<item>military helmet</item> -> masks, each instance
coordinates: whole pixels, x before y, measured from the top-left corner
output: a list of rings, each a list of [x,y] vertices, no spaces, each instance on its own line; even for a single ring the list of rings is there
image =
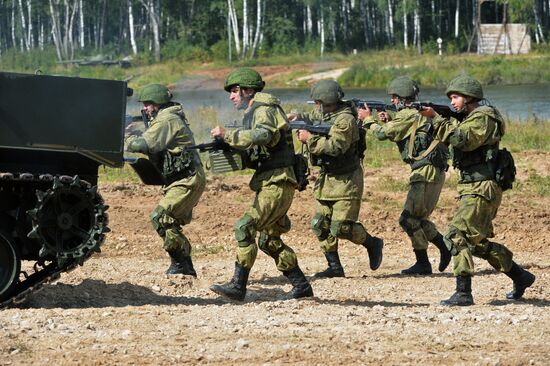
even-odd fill
[[[419,88],[417,82],[406,76],[401,76],[396,78],[390,82],[387,88],[387,95],[396,95],[402,98],[416,98],[419,92]]]
[[[311,90],[311,98],[315,101],[320,101],[325,104],[330,104],[337,103],[342,100],[344,96],[344,92],[340,86],[337,82],[333,80],[325,79],[326,80],[321,80],[314,85]]]
[[[152,102],[160,105],[168,103],[172,99],[173,95],[172,94],[167,87],[161,84],[149,84],[144,87],[141,91],[139,98],[139,102]]]
[[[457,93],[466,96],[470,96],[479,99],[483,99],[483,92],[482,87],[480,82],[466,75],[459,75],[454,79],[450,82],[446,90],[446,94],[449,98],[451,93]]]
[[[251,88],[257,91],[263,90],[265,83],[262,79],[261,75],[256,71],[250,68],[237,68],[228,75],[225,80],[224,85],[224,89],[228,92],[230,92],[233,86],[238,86],[242,88]]]

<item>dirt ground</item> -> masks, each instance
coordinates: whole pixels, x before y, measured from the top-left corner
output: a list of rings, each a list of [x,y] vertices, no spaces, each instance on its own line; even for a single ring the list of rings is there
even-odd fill
[[[537,276],[537,281],[526,293],[524,301],[506,301],[505,294],[513,285],[506,276],[494,272],[486,262],[476,259],[477,273],[473,280],[474,307],[448,308],[439,305],[440,300],[452,294],[455,282],[449,271],[422,277],[399,276],[399,271],[411,264],[413,255],[409,242],[397,223],[405,192],[391,192],[382,179],[407,180],[407,169],[397,162],[389,167],[366,170],[364,203],[360,219],[370,232],[385,239],[384,262],[376,272],[369,270],[366,250],[345,241],[339,247],[347,278],[312,280],[315,298],[304,300],[282,300],[291,287],[276,269],[272,260],[261,252],[251,273],[248,293],[243,304],[226,301],[207,289],[210,284],[228,280],[233,272],[234,246],[231,226],[254,197],[247,187],[248,176],[210,177],[205,194],[194,212],[194,221],[184,229],[194,246],[194,260],[199,276],[197,280],[183,276],[168,278],[163,274],[169,262],[161,247],[161,243],[148,222],[148,216],[161,196],[158,188],[126,183],[104,185],[99,188],[110,207],[110,233],[101,253],[73,272],[63,275],[57,283],[49,285],[17,307],[0,311],[0,365],[54,365],[74,364],[97,365],[126,364],[287,364],[310,365],[340,364],[505,365],[546,365],[550,363],[550,301],[548,289],[550,285],[550,197],[535,196],[525,181],[529,169],[546,176],[550,170],[550,153],[523,153],[517,155],[520,180],[524,183],[521,190],[507,192],[495,223],[496,241],[505,243],[515,254],[514,258]],[[325,261],[309,228],[315,202],[309,189],[297,194],[289,214],[294,227],[283,239],[297,251],[301,267],[308,277],[325,267]],[[445,229],[456,207],[453,188],[446,187],[433,218],[441,230]],[[429,253],[435,270],[438,260],[437,251],[431,247]]]

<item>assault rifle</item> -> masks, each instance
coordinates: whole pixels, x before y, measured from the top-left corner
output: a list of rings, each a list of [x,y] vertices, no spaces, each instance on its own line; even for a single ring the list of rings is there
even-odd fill
[[[327,123],[310,124],[303,121],[289,121],[289,124],[292,130],[305,130],[313,134],[320,135],[325,137],[329,135],[329,131],[332,125]]]
[[[211,142],[192,145],[184,147],[185,150],[189,150],[196,149],[202,152],[215,151],[226,151],[231,150],[231,149],[230,145],[225,142],[222,138],[217,137]]]
[[[368,106],[368,108],[377,110],[378,111],[398,111],[397,107],[392,104],[387,104],[383,102],[374,100],[364,100],[355,98],[353,99],[346,100],[343,102],[350,102],[355,105],[356,108],[364,108]],[[315,101],[308,101],[307,104],[315,104]]]
[[[413,108],[421,112],[425,107],[430,107],[434,109],[434,111],[445,118],[454,118],[461,121],[465,118],[465,114],[457,111],[453,110],[450,106],[442,104],[437,104],[430,102],[414,102],[398,107],[392,104],[386,104],[382,102],[370,100],[350,99],[349,101],[355,104],[359,108],[363,108],[367,106],[371,109],[379,111],[392,111],[396,112],[404,108]]]

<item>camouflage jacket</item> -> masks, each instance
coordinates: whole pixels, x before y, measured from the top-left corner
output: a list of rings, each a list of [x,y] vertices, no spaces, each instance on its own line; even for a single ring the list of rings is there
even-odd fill
[[[255,108],[250,129],[242,128],[230,131],[225,137],[225,141],[231,146],[237,149],[245,150],[250,149],[254,146],[267,149],[277,145],[282,136],[281,131],[289,129],[288,121],[281,108],[276,107],[280,105],[280,100],[270,94],[258,92],[255,95],[253,102],[258,102],[264,104]],[[275,184],[281,182],[289,182],[293,184],[297,184],[292,166],[277,168],[265,171],[256,171],[253,176],[249,184],[250,188],[256,192],[260,191],[262,187],[271,184]],[[246,109],[245,114],[250,111]]]
[[[451,150],[451,154],[455,154],[454,150],[459,149],[465,152],[473,151],[484,146],[498,144],[505,132],[505,123],[500,113],[493,106],[480,106],[473,111],[461,122],[454,119],[446,119],[440,116],[434,117],[433,122],[439,139],[450,146]],[[459,196],[468,195],[479,195],[489,200],[501,194],[501,190],[497,183],[493,180],[482,181],[469,183],[461,183],[459,180],[458,189]]]
[[[316,121],[320,121],[331,124],[328,137],[313,135],[307,140],[307,146],[310,153],[318,155],[325,154],[331,156],[337,156],[346,152],[355,143],[359,140],[359,132],[355,115],[350,106],[344,106],[335,112],[322,114],[318,110],[299,115],[298,118],[310,123]],[[359,166],[351,173],[339,175],[332,175],[321,173],[319,177],[315,182],[314,191],[315,198],[319,200],[361,200],[363,189],[363,170],[361,165],[357,165]]]
[[[181,105],[177,104],[160,110],[156,116],[149,122],[149,126],[143,133],[141,137],[130,136],[126,141],[127,144],[132,138],[143,138],[147,144],[149,156],[153,156],[167,152],[173,154],[179,153],[183,147],[195,144],[193,134],[189,126]],[[197,173],[197,178],[191,177],[176,181],[166,188],[178,185],[188,185],[198,179],[205,179],[205,175],[202,166],[199,154],[196,150],[190,150],[189,154]]]

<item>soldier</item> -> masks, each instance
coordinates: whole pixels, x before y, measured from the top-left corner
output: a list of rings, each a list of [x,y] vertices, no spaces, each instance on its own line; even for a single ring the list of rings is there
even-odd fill
[[[410,238],[416,259],[416,263],[400,272],[406,275],[427,275],[432,273],[432,268],[427,254],[428,242],[432,242],[440,250],[439,272],[444,271],[450,262],[451,256],[443,240],[443,236],[439,233],[435,225],[428,218],[436,206],[445,180],[445,171],[449,168],[447,163],[448,157],[447,148],[442,144],[434,140],[433,128],[429,119],[418,114],[417,109],[407,108],[412,102],[416,101],[419,91],[417,83],[408,77],[404,76],[394,79],[387,88],[387,94],[391,96],[391,103],[397,107],[398,111],[393,118],[387,112],[380,112],[377,120],[368,108],[362,108],[358,110],[359,119],[363,121],[365,127],[370,129],[378,140],[388,139],[396,143],[404,162],[410,165],[411,171],[409,178],[409,191],[399,221],[400,225]]]
[[[239,68],[230,73],[225,80],[224,89],[229,93],[229,97],[237,109],[244,110],[243,127],[227,133],[223,127],[217,126],[210,132],[214,138],[222,138],[233,148],[245,151],[248,158],[248,168],[256,170],[248,186],[256,193],[254,202],[234,226],[235,238],[238,243],[234,276],[228,284],[214,284],[209,288],[213,291],[234,300],[244,301],[249,273],[256,259],[258,248],[274,259],[277,267],[289,280],[293,287],[289,295],[292,298],[312,297],[313,293],[311,286],[298,265],[297,258],[293,250],[282,241],[281,234],[289,232],[291,224],[287,212],[292,202],[297,182],[293,169],[294,149],[291,132],[287,119],[278,99],[269,94],[261,92],[265,84],[261,77],[255,70],[247,68]],[[258,232],[260,233],[257,246],[255,240]]]
[[[149,119],[149,126],[141,136],[131,135],[126,140],[126,149],[131,152],[136,152],[147,154],[163,174],[167,182],[163,189],[164,196],[152,213],[150,217],[153,226],[164,242],[164,247],[172,260],[166,274],[182,274],[196,277],[197,275],[192,263],[190,242],[181,230],[181,226],[189,224],[192,218],[192,211],[198,202],[204,190],[206,182],[205,174],[197,150],[185,150],[185,146],[196,144],[181,105],[171,101],[172,94],[165,85],[151,84],[143,88],[138,100],[143,103],[144,109]]]
[[[459,171],[458,193],[460,197],[458,209],[444,238],[453,256],[453,271],[456,278],[456,292],[448,299],[441,302],[442,305],[453,306],[457,305],[466,306],[474,304],[471,292],[471,279],[474,273],[473,255],[484,259],[497,270],[504,273],[513,280],[513,290],[506,295],[508,299],[520,299],[526,289],[534,283],[535,276],[521,267],[512,260],[513,253],[503,245],[487,240],[494,236],[492,222],[501,203],[502,189],[496,180],[495,170],[500,141],[505,132],[505,126],[502,116],[495,107],[485,104],[481,84],[476,80],[462,74],[450,82],[446,92],[455,110],[466,113],[467,117],[461,123],[453,119],[449,120],[437,115],[432,108],[425,108],[420,114],[432,118],[441,140],[450,145],[453,166]]]
[[[320,174],[314,185],[314,195],[317,201],[316,213],[311,223],[313,231],[317,237],[328,264],[328,268],[315,274],[315,277],[346,277],[338,253],[338,239],[345,239],[365,247],[368,252],[371,270],[375,270],[381,265],[383,250],[383,240],[368,233],[361,223],[357,222],[363,190],[363,179],[362,158],[364,149],[360,148],[360,134],[354,110],[350,104],[342,101],[344,93],[338,83],[332,80],[321,80],[311,89],[311,95],[318,109],[308,114],[289,114],[289,119],[293,120],[302,119],[309,123],[322,121],[331,124],[328,137],[316,135],[304,130],[298,130],[298,139],[308,147],[312,164],[320,167]]]

